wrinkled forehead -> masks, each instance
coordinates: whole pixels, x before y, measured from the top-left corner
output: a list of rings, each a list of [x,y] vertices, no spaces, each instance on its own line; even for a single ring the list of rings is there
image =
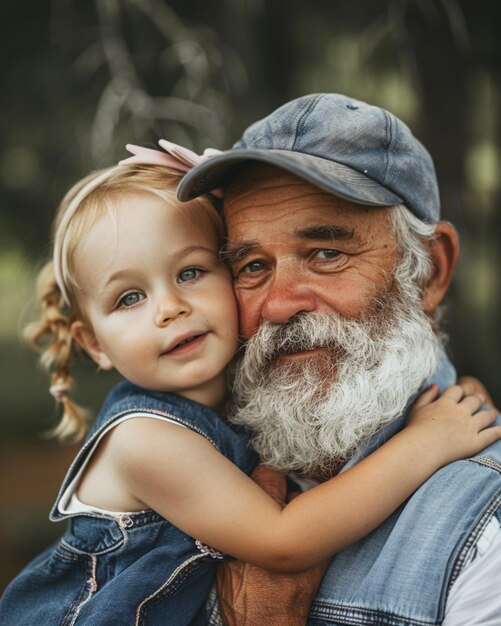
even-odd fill
[[[363,222],[371,223],[383,221],[386,227],[388,223],[388,207],[375,207],[359,204],[332,194],[284,170],[266,164],[250,163],[243,166],[236,174],[225,190],[224,199],[224,217],[229,237],[232,238],[235,230],[241,231],[244,227],[264,218],[271,220],[286,223],[301,216],[314,219],[316,213],[323,220],[330,216],[334,221],[341,219],[345,223],[352,221],[359,224]],[[242,231],[237,234],[242,237]]]

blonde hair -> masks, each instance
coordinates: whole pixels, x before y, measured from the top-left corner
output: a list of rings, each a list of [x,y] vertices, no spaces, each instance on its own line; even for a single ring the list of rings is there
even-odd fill
[[[48,434],[66,442],[74,442],[80,440],[88,430],[87,412],[72,400],[70,393],[74,386],[71,368],[78,346],[73,339],[71,329],[73,322],[84,317],[77,300],[78,285],[75,279],[74,266],[74,254],[79,241],[114,202],[124,197],[138,194],[161,198],[170,205],[182,207],[176,198],[176,188],[182,176],[181,172],[164,166],[154,165],[129,165],[112,167],[92,173],[73,186],[62,200],[54,220],[53,259],[43,266],[37,280],[37,302],[40,312],[39,319],[27,325],[24,332],[25,341],[30,348],[41,354],[40,363],[51,375],[50,392],[64,408],[59,424]],[[207,198],[198,198],[194,201],[207,213],[219,238],[223,236],[223,222],[212,204]]]

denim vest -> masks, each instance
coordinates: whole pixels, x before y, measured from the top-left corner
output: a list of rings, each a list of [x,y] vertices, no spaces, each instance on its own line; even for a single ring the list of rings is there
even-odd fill
[[[464,566],[474,555],[477,540],[485,527],[494,516],[501,522],[501,441],[497,441],[474,458],[453,463],[442,468],[423,484],[405,504],[372,533],[335,556],[324,578],[320,589],[310,611],[308,626],[344,625],[357,626],[436,626],[443,622],[448,592]],[[438,383],[442,389],[455,382],[455,370],[443,354],[440,365],[432,382]],[[360,457],[349,463],[351,465],[371,452],[403,426],[408,410],[404,415],[388,427],[383,435],[375,438]]]
[[[226,423],[207,407],[172,394],[145,391],[127,382],[118,385],[108,398],[86,441],[69,470],[50,516],[54,522],[70,517],[68,529],[60,542],[33,561],[8,587],[0,604],[0,623],[4,626],[52,626],[89,625],[124,626],[129,625],[162,626],[206,625],[205,601],[212,584],[218,560],[226,557],[193,539],[151,510],[127,514],[117,518],[106,514],[88,513],[67,516],[57,509],[62,495],[90,452],[97,438],[111,425],[132,414],[148,414],[181,424],[204,436],[225,456],[246,473],[250,473],[258,461],[256,454],[250,450],[246,433]]]

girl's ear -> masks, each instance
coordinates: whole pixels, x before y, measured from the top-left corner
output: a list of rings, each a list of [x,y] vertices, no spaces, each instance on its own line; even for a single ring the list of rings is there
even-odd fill
[[[73,338],[89,355],[98,365],[102,370],[109,370],[113,369],[113,364],[106,354],[101,348],[99,343],[92,329],[82,321],[79,320],[72,323],[71,328],[71,333]]]
[[[423,291],[423,310],[431,317],[443,299],[449,286],[453,276],[454,270],[458,260],[460,247],[457,232],[453,225],[444,221],[437,224],[435,232],[435,238],[430,245],[430,251],[433,264],[433,268],[431,276],[426,286]]]

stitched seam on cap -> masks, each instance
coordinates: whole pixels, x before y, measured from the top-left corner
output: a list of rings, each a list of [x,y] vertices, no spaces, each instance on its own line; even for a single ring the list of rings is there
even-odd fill
[[[385,147],[386,149],[386,169],[384,175],[384,182],[386,182],[390,165],[390,158],[389,154],[390,150],[390,146],[392,143],[393,136],[392,129],[392,121],[391,117],[387,111],[383,111],[386,119],[386,125],[385,129],[388,137],[388,141]]]
[[[290,151],[294,151],[295,149],[299,127],[306,115],[310,113],[313,108],[319,100],[321,96],[317,95],[311,102],[306,109],[301,115],[298,120],[295,127],[294,136],[294,141]]]

